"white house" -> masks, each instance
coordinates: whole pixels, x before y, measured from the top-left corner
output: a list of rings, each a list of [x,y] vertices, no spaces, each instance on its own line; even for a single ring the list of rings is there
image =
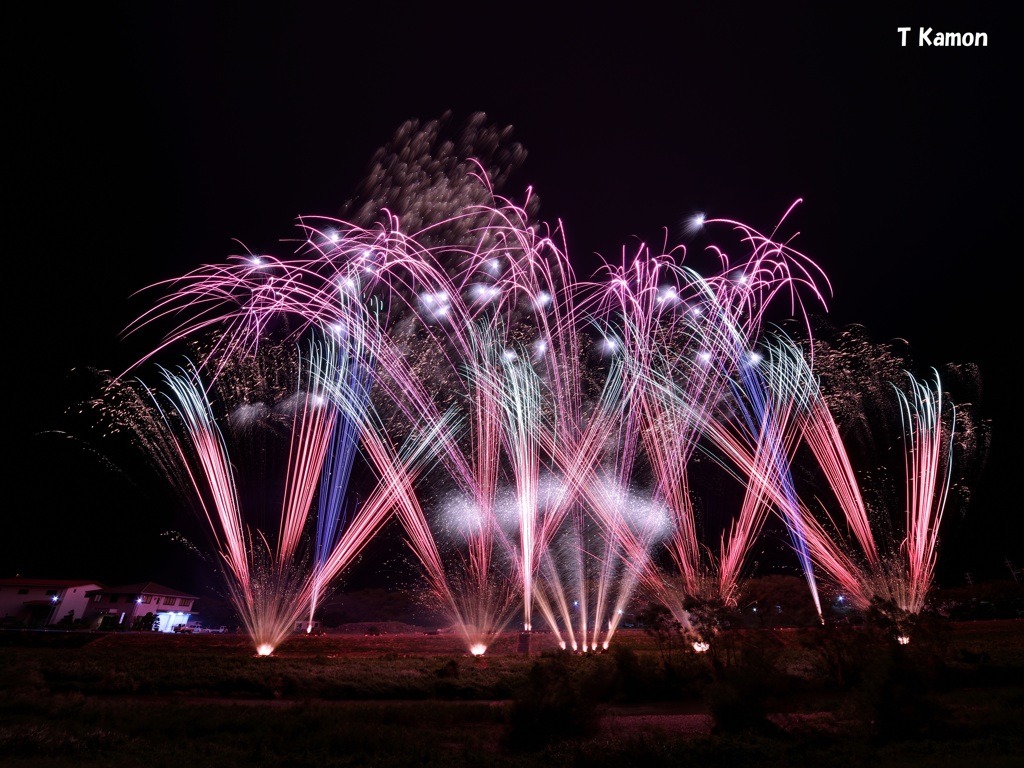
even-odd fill
[[[175,626],[188,623],[197,597],[153,582],[134,584],[89,590],[89,602],[85,617],[86,622],[98,629],[141,629],[136,625],[151,613],[154,628],[162,632],[172,632]]]
[[[82,620],[91,600],[87,593],[104,588],[102,584],[94,581],[80,580],[15,578],[0,579],[0,619],[5,626],[41,627],[56,624],[69,617],[74,620]]]

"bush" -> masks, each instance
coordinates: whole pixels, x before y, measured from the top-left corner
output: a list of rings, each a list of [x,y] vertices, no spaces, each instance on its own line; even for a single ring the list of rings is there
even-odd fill
[[[670,669],[673,665],[677,656],[681,653],[685,643],[681,625],[673,616],[667,607],[658,603],[650,603],[643,611],[638,614],[638,619],[643,627],[645,634],[653,640],[665,668]]]
[[[596,732],[598,723],[599,675],[589,674],[588,659],[563,655],[540,659],[532,665],[526,684],[514,695],[504,736],[504,747],[511,752],[536,751],[551,743],[583,738]]]
[[[811,658],[814,670],[828,689],[847,690],[859,682],[863,673],[865,655],[869,637],[864,630],[848,625],[838,625],[831,624],[807,629],[801,637],[801,645]]]
[[[784,674],[779,672],[777,662],[780,648],[768,637],[759,634],[748,636],[735,636],[729,654],[730,664],[719,664],[715,680],[707,689],[707,700],[715,733],[735,733],[745,731],[756,731],[767,732],[777,730],[767,717],[767,704],[770,693],[784,691],[788,682]]]
[[[864,628],[853,634],[860,637],[859,675],[852,687],[853,714],[860,719],[872,738],[887,742],[922,736],[943,725],[947,718],[933,695],[946,678],[945,661],[950,637],[948,624],[930,613],[910,614],[891,603],[875,599],[865,614]]]
[[[866,663],[862,681],[854,691],[854,701],[857,712],[873,738],[887,742],[927,735],[933,729],[941,728],[944,720],[942,710],[929,694],[931,686],[928,679],[911,653],[899,646],[876,647]]]

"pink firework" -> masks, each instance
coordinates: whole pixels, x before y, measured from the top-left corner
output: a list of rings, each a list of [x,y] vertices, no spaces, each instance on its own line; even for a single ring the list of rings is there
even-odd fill
[[[879,536],[842,437],[808,361],[798,346],[785,339],[779,346],[788,350],[788,355],[780,358],[780,386],[800,395],[800,436],[810,450],[841,515],[808,515],[810,535],[807,540],[816,563],[833,579],[851,604],[864,610],[875,601],[894,606],[898,611],[911,614],[921,613],[934,577],[939,529],[949,492],[953,462],[953,440],[956,422],[955,409],[950,408],[948,421],[943,416],[943,391],[937,372],[932,383],[922,382],[907,373],[907,389],[893,388],[899,408],[904,470],[905,506],[902,541]]]
[[[782,224],[768,236],[729,219],[702,223],[728,227],[738,244],[707,249],[712,268],[704,276],[681,247],[655,255],[643,245],[586,281],[576,280],[560,231],[535,222],[536,199],[528,189],[519,204],[497,195],[491,177],[501,163],[507,136],[476,121],[467,134],[493,150],[463,159],[442,138],[445,122],[409,123],[375,159],[375,171],[347,220],[304,216],[290,257],[245,253],[158,286],[168,293],[129,330],[162,327],[164,339],[146,360],[217,331],[197,370],[167,375],[176,452],[246,611],[260,613],[251,626],[285,626],[295,606],[311,612],[341,571],[393,513],[400,522],[426,585],[473,653],[482,652],[518,611],[527,632],[545,622],[565,648],[589,651],[608,647],[628,597],[640,586],[658,597],[684,622],[687,602],[733,604],[753,545],[770,514],[784,522],[816,602],[815,567],[863,586],[876,573],[894,583],[836,428],[789,345],[761,338],[772,311],[804,317],[807,302],[824,305],[829,281],[817,266],[778,235]],[[247,481],[233,474],[224,433],[257,411],[233,361],[257,358],[272,337],[308,350],[301,377],[288,379],[287,440],[279,506],[256,526],[244,514]],[[935,531],[944,501],[941,440],[927,407],[939,391],[914,384],[902,404],[907,433],[908,516],[904,582],[915,585],[902,602],[915,606],[934,569]],[[341,423],[373,486],[343,531],[332,521],[346,494],[327,504],[323,470]],[[737,509],[713,540],[704,540],[695,501],[704,477],[697,460],[712,463],[738,484]],[[833,490],[858,554],[799,496],[791,467],[808,449]],[[234,387],[238,411],[226,422],[206,395]],[[311,519],[320,525],[315,556],[304,550]],[[269,648],[281,640],[270,629],[253,630]]]

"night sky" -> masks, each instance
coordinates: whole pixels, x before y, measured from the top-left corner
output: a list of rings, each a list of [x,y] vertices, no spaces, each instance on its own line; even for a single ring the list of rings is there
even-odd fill
[[[480,111],[494,124],[509,125],[529,155],[508,190],[535,189],[543,221],[564,223],[568,247],[581,276],[639,243],[681,243],[686,219],[698,210],[770,231],[797,198],[803,200],[783,226],[797,248],[822,266],[834,286],[827,314],[834,325],[863,324],[874,340],[906,339],[921,372],[950,363],[977,364],[984,385],[975,405],[992,424],[992,448],[969,508],[947,511],[940,563],[940,582],[1010,576],[1005,561],[1024,566],[1017,440],[1024,427],[1013,389],[1020,267],[1016,234],[1020,208],[1019,31],[1008,15],[981,4],[920,4],[882,11],[832,3],[738,4],[674,3],[671,11],[631,2],[617,15],[584,6],[575,13],[521,4],[369,3],[353,10],[346,3],[296,3],[259,15],[234,2],[199,11],[137,3],[89,4],[68,12],[31,12],[8,25],[6,164],[14,248],[8,251],[8,399],[15,427],[6,431],[10,528],[0,544],[0,574],[96,578],[110,582],[153,580],[195,589],[183,550],[159,534],[182,526],[178,505],[136,480],[134,459],[109,449],[73,415],[91,368],[119,372],[156,341],[119,334],[154,298],[131,296],[143,287],[248,249],[287,256],[299,215],[335,215],[358,187],[371,156],[407,119],[431,120],[450,110],[455,124]],[[988,33],[988,48],[919,47],[917,28]],[[901,47],[900,26],[913,28]]]

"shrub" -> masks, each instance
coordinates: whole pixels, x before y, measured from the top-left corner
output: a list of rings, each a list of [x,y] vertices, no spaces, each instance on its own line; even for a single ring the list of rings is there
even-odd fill
[[[718,663],[715,679],[707,689],[707,700],[716,733],[732,733],[744,731],[774,731],[775,727],[767,718],[767,703],[771,692],[784,692],[789,682],[785,674],[779,670],[777,663],[781,648],[771,635],[727,633],[731,641],[728,656],[729,664]]]
[[[561,655],[543,658],[532,665],[526,684],[518,690],[513,699],[504,736],[504,747],[513,752],[536,751],[551,743],[582,738],[596,733],[598,723],[598,677],[586,674],[587,670],[581,672],[579,668],[587,663],[587,659]]]
[[[873,738],[883,741],[893,741],[925,735],[934,728],[940,727],[944,719],[942,710],[929,694],[931,686],[913,656],[901,646],[874,647],[867,661],[861,682],[854,691],[855,710]]]
[[[808,628],[801,636],[801,647],[808,653],[814,669],[827,688],[846,690],[860,681],[863,670],[868,635],[861,629],[846,625],[830,625]]]

